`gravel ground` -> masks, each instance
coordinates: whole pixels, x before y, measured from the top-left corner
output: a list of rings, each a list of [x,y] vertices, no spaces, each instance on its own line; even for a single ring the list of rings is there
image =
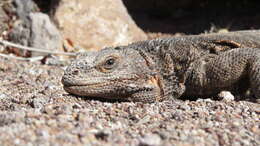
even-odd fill
[[[103,145],[140,145],[144,146],[149,145],[182,145],[180,146],[193,145],[260,145],[260,104],[244,101],[216,101],[209,99],[199,99],[195,101],[171,100],[158,103],[149,104],[126,102],[93,100],[87,98],[71,96],[64,91],[60,82],[64,67],[43,65],[38,62],[31,63],[0,58],[0,77],[1,81],[0,92],[0,141],[1,145]]]

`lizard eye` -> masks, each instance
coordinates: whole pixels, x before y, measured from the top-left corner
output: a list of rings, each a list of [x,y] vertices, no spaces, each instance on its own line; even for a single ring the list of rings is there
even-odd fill
[[[115,63],[115,59],[113,58],[109,58],[111,59],[106,60],[105,65],[106,67],[110,67],[114,65]]]
[[[113,57],[109,57],[101,64],[100,69],[102,72],[106,72],[115,68],[117,64],[117,58]]]

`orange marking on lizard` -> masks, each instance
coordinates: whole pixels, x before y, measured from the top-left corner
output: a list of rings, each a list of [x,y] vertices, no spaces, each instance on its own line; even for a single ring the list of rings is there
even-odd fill
[[[148,81],[147,79],[147,83],[153,85],[157,87],[158,91],[158,96],[156,96],[156,101],[161,101],[162,99],[163,93],[163,89],[161,81],[158,76],[155,76],[151,77]]]

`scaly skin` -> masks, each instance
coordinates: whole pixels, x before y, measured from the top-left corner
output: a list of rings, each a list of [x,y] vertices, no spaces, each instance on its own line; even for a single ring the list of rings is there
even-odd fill
[[[260,31],[240,31],[221,34],[195,35],[191,36],[177,37],[151,40],[134,43],[127,46],[123,46],[111,48],[106,48],[97,52],[91,52],[83,54],[69,65],[63,76],[62,81],[65,90],[69,93],[82,96],[99,97],[112,99],[120,99],[132,101],[150,102],[159,101],[172,97],[177,98],[184,96],[192,96],[196,97],[203,96],[212,96],[217,94],[223,90],[228,90],[234,93],[241,93],[250,88],[254,96],[260,97],[260,48]]]

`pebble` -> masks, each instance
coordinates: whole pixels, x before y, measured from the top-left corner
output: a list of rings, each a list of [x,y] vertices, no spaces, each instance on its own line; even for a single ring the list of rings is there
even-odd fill
[[[235,98],[233,94],[232,96],[232,93],[228,91],[223,91],[218,94],[219,98],[220,98],[225,101],[234,101]]]
[[[159,146],[161,143],[161,137],[159,135],[155,134],[146,134],[145,136],[141,138],[139,142],[139,146]]]

